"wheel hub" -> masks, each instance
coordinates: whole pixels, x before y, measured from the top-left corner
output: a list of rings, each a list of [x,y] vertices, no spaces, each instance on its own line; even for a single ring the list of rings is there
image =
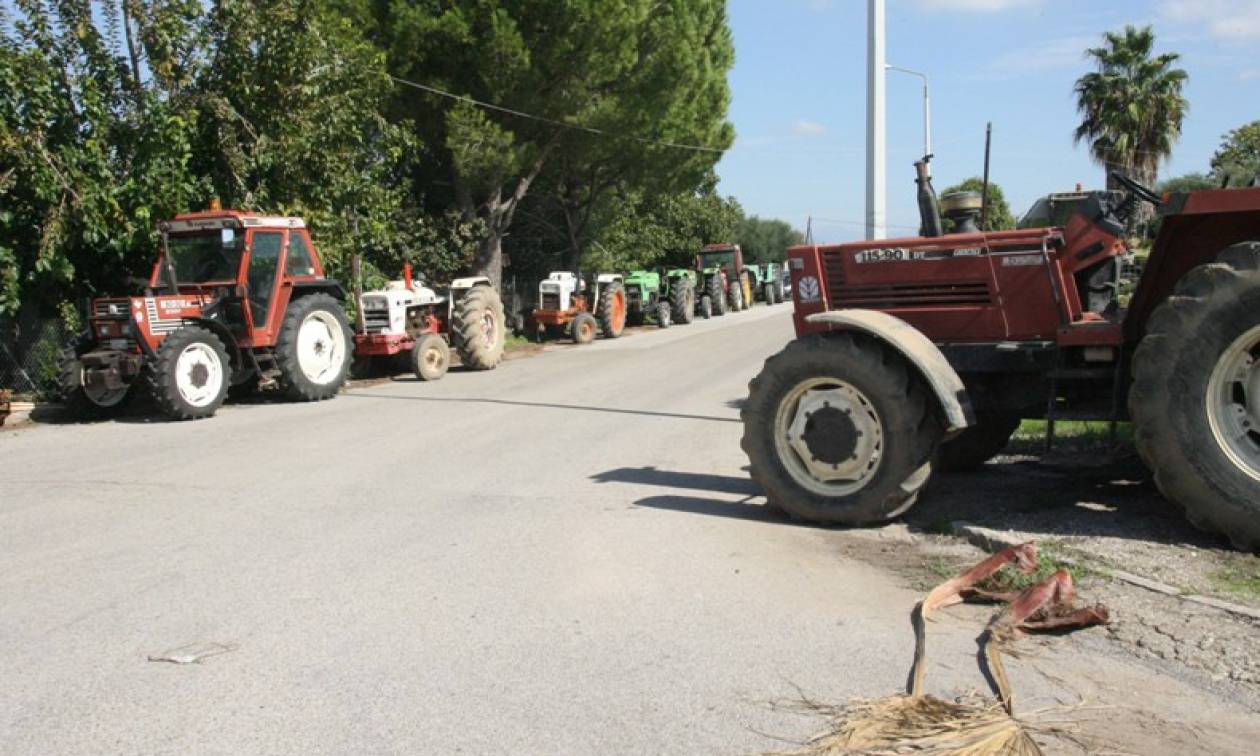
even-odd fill
[[[1251,477],[1260,480],[1260,325],[1243,334],[1223,352],[1209,380],[1207,403],[1209,423],[1217,442],[1234,464]]]
[[[205,407],[215,401],[219,395],[226,377],[224,367],[218,354],[211,347],[204,343],[197,342],[187,345],[179,355],[175,364],[175,385],[182,399],[193,407]]]
[[[876,469],[882,452],[882,426],[868,400],[853,387],[842,383],[832,388],[810,388],[802,392],[786,429],[786,441],[804,472],[817,481],[829,482],[844,481],[864,482]]]

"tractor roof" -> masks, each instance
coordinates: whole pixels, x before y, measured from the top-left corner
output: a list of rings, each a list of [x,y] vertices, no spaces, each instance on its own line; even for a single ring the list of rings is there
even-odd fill
[[[738,245],[730,243],[714,243],[710,244],[707,244],[702,247],[702,251],[720,251],[737,249]]]
[[[224,228],[306,228],[303,218],[265,215],[257,213],[232,210],[212,210],[176,215],[174,219],[164,222],[158,227],[173,233]]]

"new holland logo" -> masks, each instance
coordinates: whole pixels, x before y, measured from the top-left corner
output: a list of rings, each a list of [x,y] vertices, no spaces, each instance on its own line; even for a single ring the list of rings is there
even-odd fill
[[[800,279],[798,286],[800,301],[804,303],[811,303],[820,301],[820,287],[818,279],[813,276],[805,276]]]

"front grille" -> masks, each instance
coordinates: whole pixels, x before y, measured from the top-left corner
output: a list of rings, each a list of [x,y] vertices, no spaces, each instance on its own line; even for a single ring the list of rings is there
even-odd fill
[[[129,300],[123,299],[112,299],[110,300],[99,300],[95,303],[93,313],[94,317],[99,318],[130,318],[130,304]]]
[[[829,278],[829,293],[832,306],[838,308],[857,308],[880,309],[919,307],[960,306],[991,306],[992,301],[987,284],[982,281],[919,284],[837,285]]]
[[[636,285],[626,287],[626,296],[628,303],[639,303],[642,299],[642,293],[640,288]]]
[[[559,293],[548,293],[544,292],[541,296],[541,310],[556,311],[560,310],[560,297]]]
[[[364,328],[367,333],[380,333],[389,330],[390,320],[388,310],[380,310],[376,311],[364,311]]]

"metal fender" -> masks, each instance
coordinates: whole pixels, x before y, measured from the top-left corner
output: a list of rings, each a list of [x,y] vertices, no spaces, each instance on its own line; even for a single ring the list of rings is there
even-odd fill
[[[491,285],[490,279],[486,277],[473,277],[459,278],[452,281],[450,285],[450,289],[469,289],[478,285]]]
[[[597,283],[602,284],[606,284],[614,282],[622,282],[625,278],[620,274],[599,274],[597,277]]]
[[[899,352],[915,367],[930,386],[937,397],[947,419],[947,430],[952,432],[974,425],[974,413],[963,382],[938,347],[920,331],[901,319],[880,311],[857,309],[844,309],[814,314],[806,317],[807,322],[825,324],[841,330],[857,330],[877,338]]]

